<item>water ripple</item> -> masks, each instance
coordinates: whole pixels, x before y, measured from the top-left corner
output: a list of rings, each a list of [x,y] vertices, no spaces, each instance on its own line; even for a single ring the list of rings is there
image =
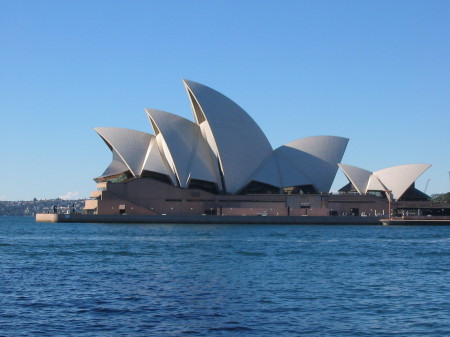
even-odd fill
[[[1,262],[0,285],[0,336],[93,336],[374,336],[442,336],[450,334],[450,308],[448,304],[450,268],[450,227],[433,227],[319,226],[153,225],[85,224],[37,224],[30,218],[1,218],[0,223],[0,250]]]

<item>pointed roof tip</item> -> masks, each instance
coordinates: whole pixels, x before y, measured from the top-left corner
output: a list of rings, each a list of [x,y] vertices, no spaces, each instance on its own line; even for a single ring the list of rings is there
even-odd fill
[[[173,113],[163,110],[151,108],[144,108],[144,110],[149,118],[152,115],[158,114],[160,115],[162,114],[178,116]]]
[[[348,164],[344,163],[340,162],[342,163],[338,163],[338,166],[342,168],[353,168],[361,170],[370,171],[368,170],[367,170],[358,166]],[[369,171],[372,173],[374,172]]]
[[[196,85],[200,85],[205,86],[197,82],[187,79],[183,78],[182,81],[185,87],[187,88],[191,88],[191,86]]]
[[[99,134],[103,131],[102,130],[108,129],[110,127],[94,127],[93,130]]]
[[[101,135],[101,129],[103,129],[103,127],[94,127],[93,129],[100,137]]]
[[[144,110],[147,116],[150,117],[152,116],[150,115],[157,113],[164,112],[166,112],[158,109],[148,108],[144,108]]]
[[[186,87],[190,89],[193,87],[199,86],[200,87],[205,87],[210,89],[216,91],[215,89],[208,87],[208,86],[198,82],[183,78],[182,81],[185,86]]]
[[[191,81],[187,79],[183,78],[182,81],[183,84],[185,89],[188,90],[190,90],[190,88],[189,84]]]

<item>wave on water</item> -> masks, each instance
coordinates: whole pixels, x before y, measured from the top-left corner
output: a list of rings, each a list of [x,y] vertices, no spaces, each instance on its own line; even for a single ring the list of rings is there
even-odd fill
[[[0,336],[56,335],[79,336],[259,336],[411,336],[424,335],[433,337],[450,335],[450,310],[445,298],[450,292],[450,244],[450,228],[387,228],[379,226],[237,226],[215,225],[151,226],[137,225],[37,224],[30,218],[15,218],[13,222],[2,216],[0,220],[0,250],[1,262],[0,285]]]

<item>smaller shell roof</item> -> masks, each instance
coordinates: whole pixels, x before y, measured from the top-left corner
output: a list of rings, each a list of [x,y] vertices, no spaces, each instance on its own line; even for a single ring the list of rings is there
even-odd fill
[[[371,190],[374,191],[382,191],[386,192],[390,190],[387,186],[385,186],[375,174],[371,174],[371,175],[368,181],[365,193],[366,193]]]
[[[391,192],[393,198],[398,200],[415,181],[421,175],[432,165],[428,164],[407,164],[386,168],[372,173],[372,172],[350,165],[340,164],[339,166],[352,184],[353,184],[360,194],[365,194],[370,190],[374,190],[387,192]]]
[[[427,169],[432,166],[429,164],[406,164],[387,168],[374,172],[374,173],[387,188],[392,191],[393,199],[399,199],[404,193]]]
[[[348,179],[350,181],[360,194],[364,194],[367,192],[367,188],[372,172],[353,166],[339,163],[339,166],[342,170]]]
[[[139,177],[142,171],[147,151],[152,135],[144,132],[124,128],[108,127],[98,127],[94,129],[111,149],[113,149],[134,176]]]
[[[181,187],[188,187],[191,179],[197,179],[212,182],[220,186],[220,177],[217,165],[212,158],[213,154],[208,145],[201,135],[200,127],[196,124],[184,118],[164,111],[152,109],[146,109],[147,114],[150,119],[152,124],[156,129],[157,137],[162,137],[170,154],[166,154],[173,162],[174,168]]]
[[[335,136],[313,136],[299,139],[286,144],[275,150],[281,153],[296,165],[312,183],[318,191],[325,192],[329,191],[333,182],[338,169],[337,164],[341,161],[348,143],[349,139]]]

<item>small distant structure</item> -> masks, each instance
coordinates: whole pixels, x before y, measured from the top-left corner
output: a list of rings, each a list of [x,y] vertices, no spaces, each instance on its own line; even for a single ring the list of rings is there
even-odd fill
[[[425,186],[424,191],[425,195],[427,192],[427,188],[428,190],[429,183],[431,179],[428,179]]]

